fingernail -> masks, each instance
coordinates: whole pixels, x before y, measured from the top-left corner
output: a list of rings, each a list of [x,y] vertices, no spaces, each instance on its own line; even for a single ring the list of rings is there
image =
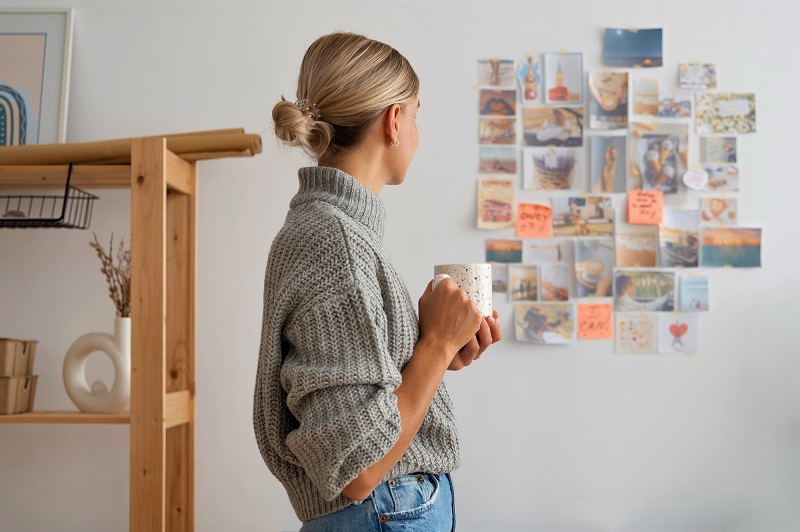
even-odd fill
[[[495,319],[494,317],[490,316],[486,318],[487,323],[490,325],[494,325],[496,320]]]

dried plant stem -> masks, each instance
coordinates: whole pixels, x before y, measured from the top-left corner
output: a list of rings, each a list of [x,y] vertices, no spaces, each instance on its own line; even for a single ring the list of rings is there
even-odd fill
[[[94,241],[89,244],[94,248],[101,261],[101,272],[105,275],[109,289],[109,296],[116,306],[116,315],[120,317],[130,317],[130,294],[131,272],[131,250],[124,247],[124,239],[120,241],[116,256],[116,265],[114,261],[113,233],[112,233],[107,253],[93,232]]]

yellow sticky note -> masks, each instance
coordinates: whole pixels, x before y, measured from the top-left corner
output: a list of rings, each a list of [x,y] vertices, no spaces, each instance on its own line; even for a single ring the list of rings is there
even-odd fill
[[[664,203],[663,192],[658,190],[650,190],[634,189],[628,191],[628,223],[632,224],[657,225],[661,223],[663,218],[663,209]]]
[[[519,203],[517,206],[517,215],[516,234],[518,238],[551,238],[552,232],[552,211],[551,207],[545,205],[530,203]]]
[[[577,314],[578,330],[577,334],[579,339],[609,339],[613,337],[612,303],[577,304]]]

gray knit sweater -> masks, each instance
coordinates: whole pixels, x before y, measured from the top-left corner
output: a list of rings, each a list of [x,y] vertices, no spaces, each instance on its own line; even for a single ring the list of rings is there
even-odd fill
[[[299,169],[300,190],[292,200],[284,226],[273,241],[266,272],[262,334],[254,397],[254,426],[257,444],[268,467],[284,486],[299,519],[305,521],[325,515],[354,503],[340,492],[353,479],[388,452],[400,434],[400,417],[394,390],[401,384],[401,370],[408,361],[418,338],[418,320],[409,294],[382,246],[385,212],[381,199],[349,175],[335,168],[312,167]],[[451,400],[442,382],[418,433],[403,457],[390,471],[387,478],[418,471],[445,473],[457,467],[460,458],[458,438]]]

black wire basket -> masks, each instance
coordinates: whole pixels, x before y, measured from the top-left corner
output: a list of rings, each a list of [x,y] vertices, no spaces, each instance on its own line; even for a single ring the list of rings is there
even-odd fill
[[[0,228],[64,228],[87,229],[91,221],[93,203],[98,197],[70,185],[73,164],[70,164],[67,176],[64,193],[59,195],[0,195]]]

